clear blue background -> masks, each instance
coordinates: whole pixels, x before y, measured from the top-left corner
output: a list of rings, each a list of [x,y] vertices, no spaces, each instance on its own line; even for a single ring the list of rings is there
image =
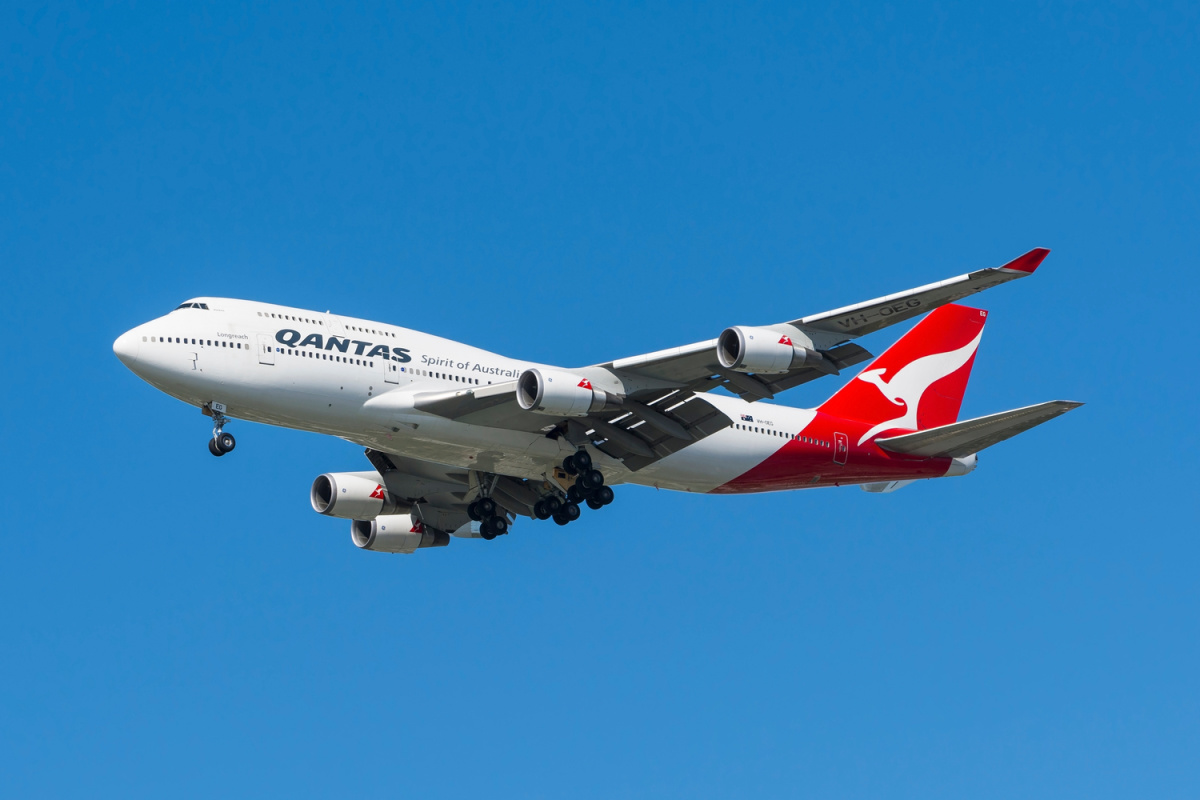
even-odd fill
[[[1196,4],[730,6],[269,6],[5,7],[0,20],[0,267],[5,275],[0,550],[0,785],[8,796],[731,797],[1196,797],[1200,790],[1195,318],[1200,131]],[[114,337],[196,295],[230,295],[381,319],[539,361],[585,364],[713,337],[726,325],[780,321],[1003,262],[1037,245],[1054,248],[1038,275],[979,299],[993,313],[962,413],[970,416],[1057,398],[1087,401],[1085,408],[986,453],[976,473],[877,497],[852,489],[741,497],[685,496],[633,487],[568,529],[522,521],[511,536],[402,557],[356,551],[345,524],[312,513],[306,495],[315,474],[367,467],[357,446],[313,435],[236,422],[237,454],[217,461],[206,452],[207,419],[138,380],[110,352]],[[833,378],[788,393],[785,403],[814,405],[841,384]],[[893,328],[862,341],[878,353],[901,332]]]

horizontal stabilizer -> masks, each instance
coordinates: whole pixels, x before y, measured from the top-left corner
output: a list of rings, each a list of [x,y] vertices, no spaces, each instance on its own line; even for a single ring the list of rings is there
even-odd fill
[[[877,439],[875,443],[889,452],[920,457],[966,457],[1032,428],[1082,405],[1078,402],[1064,401],[1051,401],[1036,405],[963,421],[899,436]]]

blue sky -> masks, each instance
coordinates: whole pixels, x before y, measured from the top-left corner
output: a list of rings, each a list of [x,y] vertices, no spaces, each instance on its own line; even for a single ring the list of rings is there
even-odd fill
[[[0,770],[12,796],[1013,797],[1196,797],[1200,732],[1195,313],[1200,126],[1195,4],[837,5],[707,6],[450,5],[60,6],[4,10],[0,36],[0,251],[4,272],[4,516],[0,555]],[[206,419],[133,377],[110,352],[114,337],[196,295],[231,295],[381,319],[538,361],[581,365],[713,337],[725,326],[785,320],[1005,261],[1037,245],[1054,249],[1036,277],[985,295],[991,315],[962,414],[977,415],[1056,398],[1086,401],[1085,408],[985,453],[975,474],[874,497],[855,489],[740,497],[694,497],[625,486],[615,504],[565,529],[523,521],[510,536],[400,558],[356,551],[345,525],[312,513],[306,491],[317,473],[367,467],[355,445],[236,421],[237,454],[217,461],[205,449]],[[793,390],[782,401],[811,406],[841,385],[836,378]],[[878,353],[900,334],[891,329],[862,341]]]

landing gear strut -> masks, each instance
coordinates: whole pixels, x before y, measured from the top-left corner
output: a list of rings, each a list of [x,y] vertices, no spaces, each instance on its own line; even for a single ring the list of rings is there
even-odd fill
[[[214,423],[212,438],[209,440],[208,447],[212,455],[220,457],[235,449],[236,441],[233,435],[223,431],[223,426],[231,420],[222,414],[225,407],[221,404],[214,403],[209,409]]]

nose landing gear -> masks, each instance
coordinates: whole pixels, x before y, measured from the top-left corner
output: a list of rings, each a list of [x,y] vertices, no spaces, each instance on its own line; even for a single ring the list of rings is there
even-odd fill
[[[233,450],[237,444],[233,435],[223,431],[224,425],[231,420],[223,415],[225,405],[218,403],[213,403],[203,409],[212,416],[214,424],[212,437],[208,444],[209,451],[215,456],[220,457]]]

